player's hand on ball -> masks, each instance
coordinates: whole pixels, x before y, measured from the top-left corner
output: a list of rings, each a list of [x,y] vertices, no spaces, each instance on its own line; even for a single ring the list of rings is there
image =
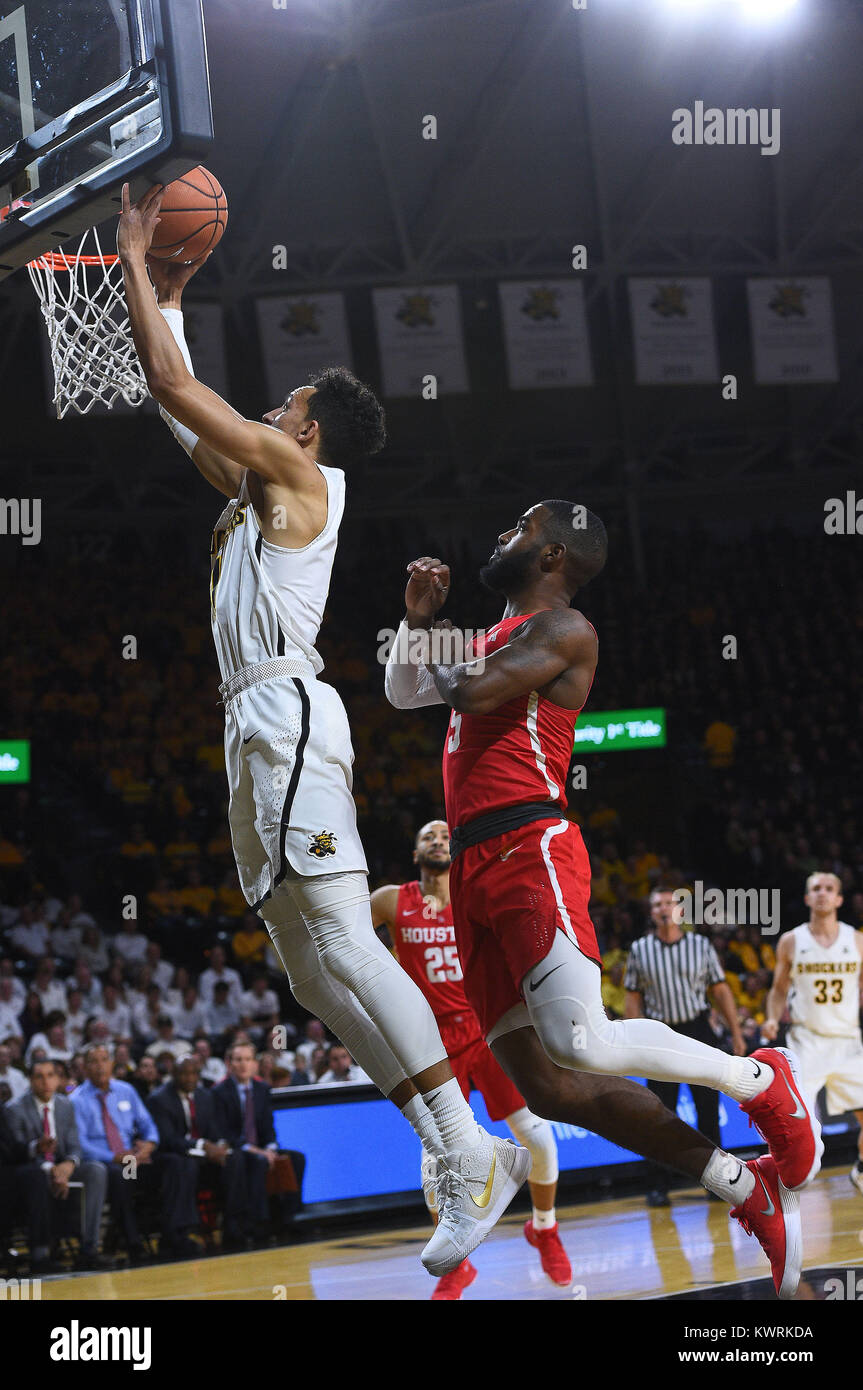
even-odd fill
[[[159,303],[164,304],[174,298],[179,303],[179,295],[188,282],[213,254],[211,249],[196,260],[188,263],[167,260],[161,257],[147,256],[147,265],[152,283],[157,291]]]
[[[438,558],[430,557],[422,557],[407,565],[409,577],[405,593],[406,610],[410,618],[426,622],[433,618],[446,601],[450,586],[450,568]]]
[[[138,203],[131,204],[129,184],[124,182],[122,189],[121,204],[117,237],[118,254],[125,259],[145,256],[150,247],[159,218],[159,213],[164,189],[159,184],[149,191]]]

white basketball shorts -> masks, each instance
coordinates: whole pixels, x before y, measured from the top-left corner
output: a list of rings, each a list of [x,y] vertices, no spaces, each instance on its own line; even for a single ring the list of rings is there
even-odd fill
[[[813,1100],[822,1087],[826,1088],[827,1111],[829,1115],[839,1115],[849,1111],[863,1109],[863,1042],[859,1036],[835,1037],[817,1034],[798,1025],[789,1029],[789,1046],[797,1054],[800,1064],[802,1090]]]
[[[288,865],[302,876],[369,870],[358,833],[352,790],[353,753],[346,711],[336,690],[317,679],[311,667],[276,659],[247,669],[221,686],[225,703],[225,755],[230,794],[229,819],[234,853],[242,891],[251,908],[257,911],[285,878]],[[303,674],[272,674],[286,669]]]

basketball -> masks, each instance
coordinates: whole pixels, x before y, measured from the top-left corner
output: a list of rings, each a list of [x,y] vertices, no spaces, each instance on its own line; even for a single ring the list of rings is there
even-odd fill
[[[159,215],[159,220],[148,255],[156,259],[188,263],[196,260],[217,245],[225,229],[228,213],[226,196],[217,179],[203,167],[198,166],[166,186]]]

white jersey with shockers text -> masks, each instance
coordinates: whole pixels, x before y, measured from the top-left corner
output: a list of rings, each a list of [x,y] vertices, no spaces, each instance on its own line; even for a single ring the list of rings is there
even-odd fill
[[[801,924],[789,934],[792,941],[791,986],[789,994],[789,1007],[792,1024],[822,1036],[833,1037],[860,1037],[859,1012],[860,958],[857,945],[857,932],[849,925],[840,921],[836,938],[831,946],[826,947],[816,941],[807,923]]]
[[[317,675],[325,666],[315,647],[329,591],[331,574],[345,502],[345,474],[339,469],[318,465],[327,484],[328,504],[326,524],[318,536],[303,548],[289,549],[265,541],[249,497],[245,475],[237,497],[227,504],[214,529],[211,550],[211,624],[223,681],[242,669],[278,657],[308,661]]]

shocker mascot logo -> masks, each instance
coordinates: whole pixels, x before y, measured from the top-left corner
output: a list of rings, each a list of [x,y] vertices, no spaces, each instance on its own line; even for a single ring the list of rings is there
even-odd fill
[[[309,836],[310,843],[306,851],[317,859],[322,859],[330,855],[335,855],[337,847],[337,838],[332,832],[324,831]]]

